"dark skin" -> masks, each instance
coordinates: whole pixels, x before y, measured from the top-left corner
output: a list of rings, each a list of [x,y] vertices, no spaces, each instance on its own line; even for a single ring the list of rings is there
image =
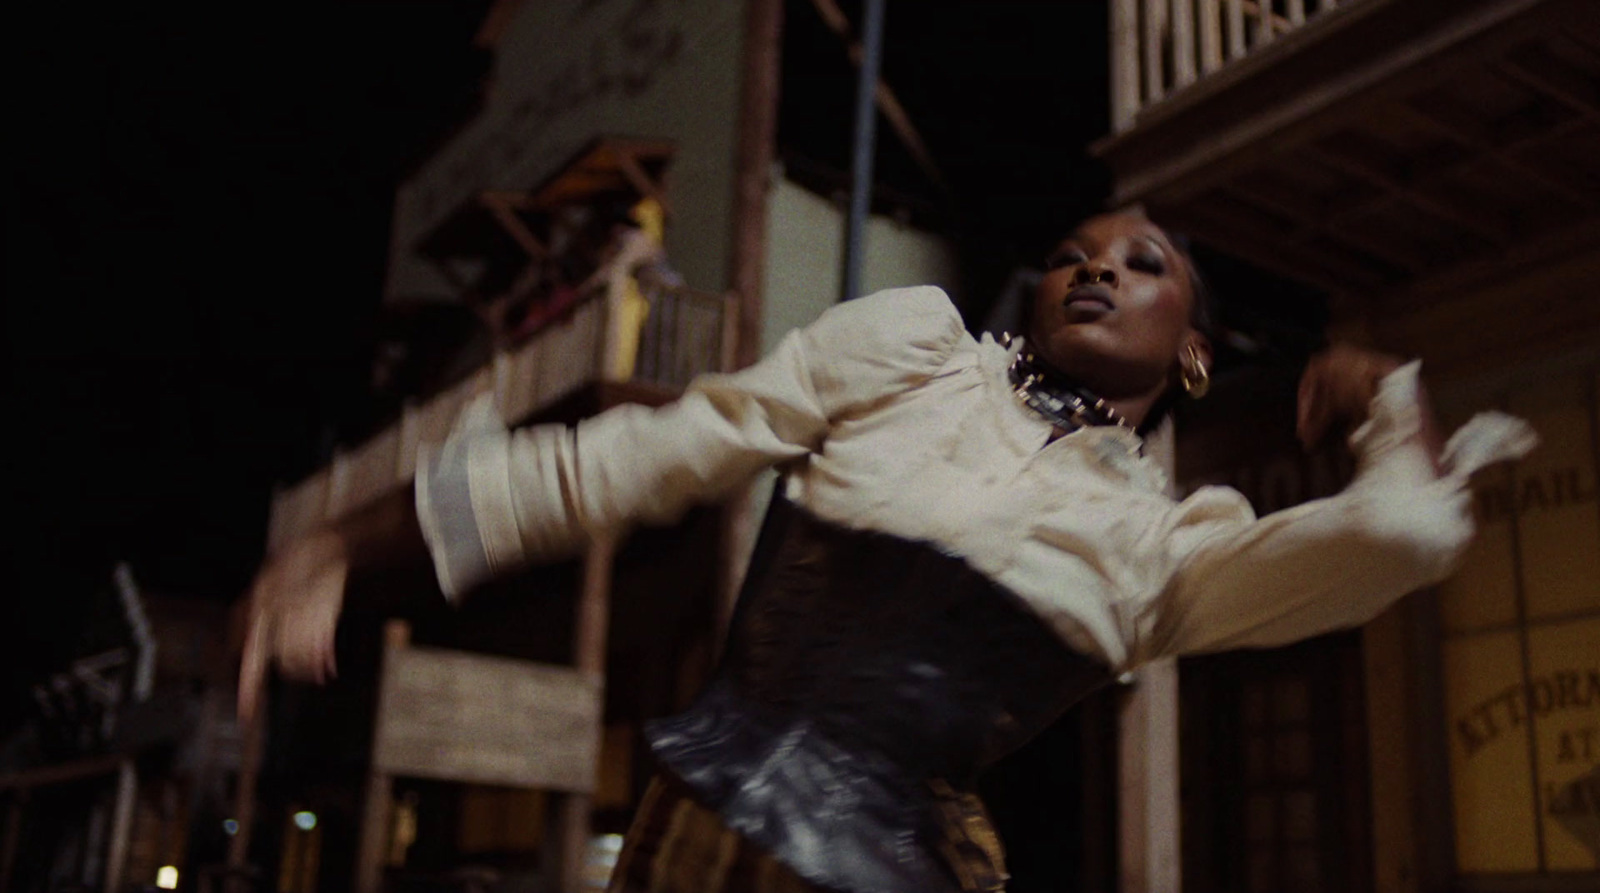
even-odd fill
[[[1159,397],[1178,385],[1184,362],[1212,364],[1210,341],[1192,325],[1194,298],[1187,261],[1161,230],[1141,215],[1126,212],[1103,215],[1084,222],[1050,256],[1049,270],[1038,287],[1028,333],[1029,344],[1041,359],[1103,398],[1134,427],[1142,423]],[[426,562],[426,551],[410,498],[385,499],[288,546],[265,562],[252,587],[239,688],[240,717],[248,719],[255,710],[269,667],[275,663],[286,677],[321,683],[335,674],[334,634],[350,569]],[[1338,424],[1359,424],[1381,379],[1400,364],[1394,357],[1339,344],[1311,359],[1300,385],[1297,431],[1304,444],[1314,445]],[[1423,439],[1437,452],[1425,410]]]
[[[1047,257],[1047,272],[1037,288],[1028,329],[1029,345],[1043,361],[1105,400],[1134,427],[1140,426],[1159,397],[1180,385],[1184,365],[1198,362],[1209,371],[1213,362],[1212,344],[1193,324],[1194,298],[1189,262],[1159,227],[1137,212],[1117,212],[1086,219]],[[1402,364],[1396,357],[1340,343],[1311,358],[1300,382],[1297,412],[1297,436],[1309,450],[1340,424],[1360,424],[1381,379]],[[1425,411],[1425,435],[1431,440],[1432,426]]]
[[[1213,359],[1209,340],[1191,325],[1194,298],[1186,262],[1161,229],[1139,215],[1120,212],[1087,219],[1047,257],[1047,273],[1037,287],[1028,330],[1030,347],[1048,364],[1102,398],[1135,427],[1141,424],[1154,403],[1179,381],[1180,367],[1190,347],[1208,368]]]

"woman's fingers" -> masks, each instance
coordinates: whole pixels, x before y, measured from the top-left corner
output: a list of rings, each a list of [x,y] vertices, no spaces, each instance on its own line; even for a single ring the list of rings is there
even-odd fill
[[[342,560],[329,561],[308,550],[291,550],[262,572],[251,593],[251,615],[240,668],[239,707],[241,716],[250,716],[258,704],[267,673],[274,662],[285,678],[322,684],[336,676],[334,635],[342,603],[347,569]]]
[[[270,658],[268,643],[271,639],[266,612],[253,608],[246,633],[240,671],[237,707],[239,718],[247,722],[253,717],[265,679],[268,662]]]
[[[1318,356],[1303,374],[1298,395],[1297,420],[1297,436],[1305,448],[1309,449],[1322,439],[1330,421],[1330,411],[1326,370],[1326,365]]]

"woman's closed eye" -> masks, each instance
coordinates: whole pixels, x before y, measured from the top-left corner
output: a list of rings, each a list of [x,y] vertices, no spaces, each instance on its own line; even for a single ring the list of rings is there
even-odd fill
[[[1154,275],[1160,275],[1166,272],[1166,264],[1162,258],[1154,254],[1136,253],[1127,260],[1128,267],[1133,270]]]
[[[1064,248],[1053,253],[1046,259],[1046,269],[1051,271],[1086,262],[1087,258],[1082,251],[1076,248]]]

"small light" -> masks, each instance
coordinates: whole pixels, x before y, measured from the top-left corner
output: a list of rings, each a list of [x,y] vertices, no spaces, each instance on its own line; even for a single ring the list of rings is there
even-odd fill
[[[169,865],[159,867],[156,876],[156,886],[161,889],[170,890],[177,889],[179,873],[177,867]]]
[[[306,811],[299,811],[294,813],[292,818],[296,827],[303,831],[308,832],[316,828],[317,823],[317,817],[314,812]]]
[[[239,825],[238,821],[232,818],[228,818],[222,822],[222,826],[225,833],[230,836],[236,835],[239,830]]]

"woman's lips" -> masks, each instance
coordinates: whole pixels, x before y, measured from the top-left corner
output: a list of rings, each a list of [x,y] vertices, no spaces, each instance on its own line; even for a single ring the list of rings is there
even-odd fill
[[[1071,314],[1101,315],[1115,309],[1109,288],[1102,284],[1080,285],[1069,291],[1063,300],[1062,307]]]

